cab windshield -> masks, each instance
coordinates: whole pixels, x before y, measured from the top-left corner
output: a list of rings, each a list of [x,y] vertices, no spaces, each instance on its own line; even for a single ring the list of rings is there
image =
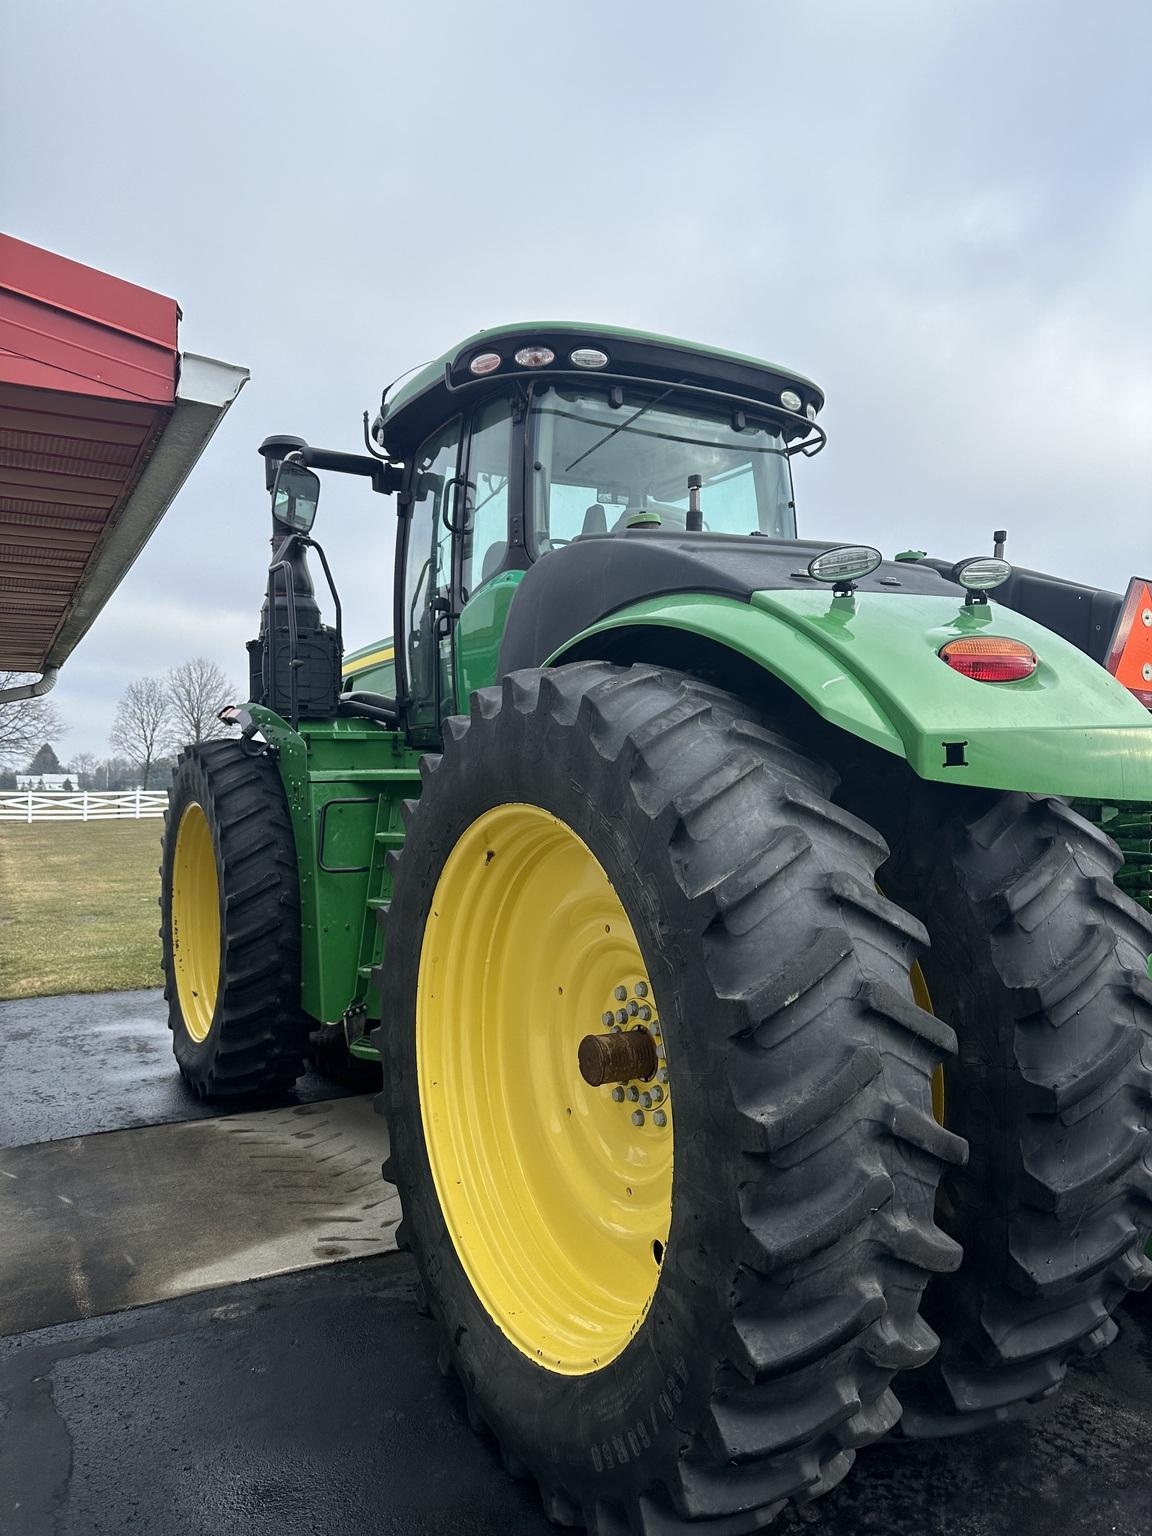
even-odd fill
[[[685,529],[690,503],[690,477],[699,477],[699,502],[704,532],[745,536],[756,533],[787,539],[795,538],[795,516],[787,446],[777,424],[725,406],[703,407],[675,389],[654,387],[650,390],[601,391],[550,389],[532,400],[532,522],[534,553],[542,554],[579,536],[620,532],[631,525]]]

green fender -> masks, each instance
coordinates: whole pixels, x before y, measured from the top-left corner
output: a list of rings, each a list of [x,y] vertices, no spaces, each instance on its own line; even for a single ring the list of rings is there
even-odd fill
[[[863,592],[835,599],[825,590],[787,590],[755,592],[749,602],[700,594],[679,594],[646,600],[618,611],[577,635],[548,660],[548,665],[596,654],[595,636],[653,626],[687,631],[747,657],[795,691],[825,720],[903,759],[925,780],[1056,795],[1152,802],[1152,715],[1087,654],[1032,620],[994,603],[967,606],[948,597]],[[1016,638],[1029,644],[1039,659],[1034,676],[1014,683],[988,684],[966,678],[943,663],[937,653],[947,640],[980,633]]]

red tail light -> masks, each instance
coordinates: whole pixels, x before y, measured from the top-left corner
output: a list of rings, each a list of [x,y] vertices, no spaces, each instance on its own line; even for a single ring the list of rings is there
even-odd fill
[[[1152,709],[1152,582],[1134,577],[1130,582],[1109,650],[1105,667],[1147,708]]]
[[[1037,665],[1037,656],[1024,642],[1005,637],[983,635],[956,639],[946,643],[937,654],[953,669],[974,680],[996,683],[1018,681],[1032,675]]]

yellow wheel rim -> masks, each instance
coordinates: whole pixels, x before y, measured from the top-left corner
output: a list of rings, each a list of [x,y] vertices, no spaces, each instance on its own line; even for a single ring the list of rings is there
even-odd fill
[[[416,1020],[417,1065],[423,1127],[435,1186],[459,1258],[480,1301],[508,1339],[537,1364],[567,1376],[593,1373],[621,1353],[642,1323],[656,1289],[671,1221],[673,1150],[670,1090],[659,1017],[635,934],[607,874],[586,844],[562,821],[537,806],[506,803],[477,818],[454,847],[437,883],[420,955]],[[590,1087],[579,1073],[578,1046],[584,1036],[637,1027],[651,1030],[660,1066],[652,1081]]]
[[[220,942],[219,892],[215,853],[209,825],[201,804],[191,801],[184,809],[178,826],[172,872],[171,915],[172,956],[181,1015],[190,1038],[201,1043],[210,1031],[215,1011],[219,982]]]

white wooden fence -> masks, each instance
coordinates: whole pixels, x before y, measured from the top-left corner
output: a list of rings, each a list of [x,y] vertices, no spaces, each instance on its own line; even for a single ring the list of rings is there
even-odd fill
[[[136,819],[162,816],[168,804],[168,793],[137,790],[118,792],[21,791],[0,793],[0,822],[69,821],[89,821],[119,819]]]

